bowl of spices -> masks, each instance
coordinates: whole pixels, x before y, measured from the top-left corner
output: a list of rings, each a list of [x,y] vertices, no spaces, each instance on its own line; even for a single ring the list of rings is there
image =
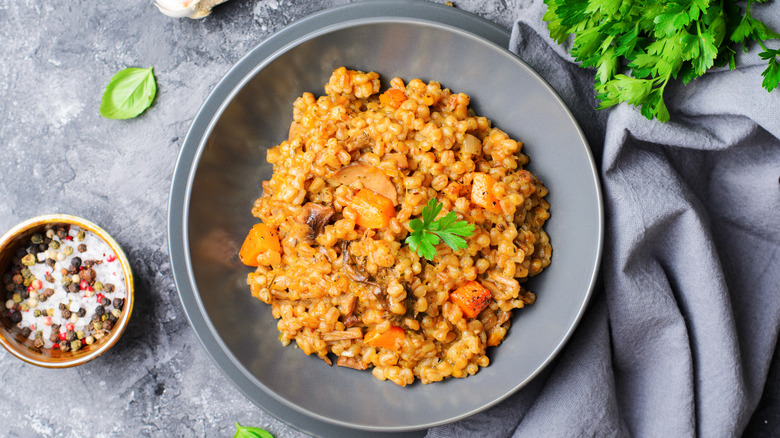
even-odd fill
[[[116,241],[104,230],[92,222],[71,215],[55,214],[34,217],[15,226],[0,238],[0,269],[2,284],[0,291],[0,343],[13,355],[31,364],[51,368],[63,368],[79,365],[98,357],[114,345],[126,327],[132,311],[134,292],[133,276],[126,256]]]

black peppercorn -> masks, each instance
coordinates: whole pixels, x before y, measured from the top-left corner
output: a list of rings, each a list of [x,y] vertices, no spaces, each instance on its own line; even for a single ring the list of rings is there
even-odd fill
[[[50,267],[52,268],[55,266],[56,262],[55,260],[51,258],[47,258],[45,261],[45,264]]]
[[[123,307],[124,301],[122,298],[114,298],[113,303],[113,307],[117,309],[121,309]]]
[[[56,334],[59,333],[60,329],[61,326],[58,324],[52,324],[51,329],[52,333]]]
[[[71,265],[76,268],[80,267],[82,263],[82,261],[80,257],[76,256],[71,259]]]
[[[98,305],[95,309],[95,315],[99,317],[103,315],[105,312],[105,310],[103,306],[102,305]]]
[[[108,316],[108,320],[114,323],[116,322],[117,318],[113,313],[109,313]]]
[[[53,332],[52,332],[49,339],[51,342],[55,342],[55,343],[59,342],[59,338],[57,333]]]
[[[104,289],[106,293],[110,293],[114,292],[115,286],[111,283],[107,283],[104,285]]]
[[[77,336],[75,332],[73,331],[68,331],[66,334],[66,340],[70,342],[76,339]]]
[[[25,300],[29,298],[29,293],[28,289],[23,289],[25,290],[20,291],[20,295],[23,300]]]
[[[10,318],[12,322],[12,323],[16,324],[22,321],[23,318],[20,312],[15,311],[11,311],[13,312],[10,312]]]
[[[79,252],[81,252],[82,253],[87,251],[87,246],[85,244],[81,243],[82,244],[79,244],[77,248]]]
[[[67,305],[64,303],[60,303],[58,308],[60,309],[58,310],[63,310],[67,309]]]
[[[70,293],[74,293],[78,292],[79,288],[77,284],[75,282],[68,284],[68,292]]]
[[[78,308],[80,309],[76,312],[77,316],[82,317],[84,317],[86,313],[86,309],[82,307],[83,308]]]
[[[61,311],[62,318],[64,319],[68,319],[71,317],[72,313],[69,309],[66,308]]]
[[[109,319],[103,322],[103,329],[106,330],[111,330],[113,326],[114,322]]]
[[[109,298],[103,297],[100,302],[100,304],[104,307],[108,307],[110,304],[111,306],[111,301]]]
[[[24,327],[21,331],[21,332],[24,337],[25,338],[29,338],[29,337],[32,332],[33,331],[29,328],[31,327]]]
[[[61,351],[66,352],[70,351],[71,347],[69,342],[64,340],[61,340],[59,343],[60,349]]]
[[[84,266],[87,268],[92,268],[95,264],[96,263],[95,260],[88,260],[84,262]]]
[[[67,236],[68,235],[66,230],[63,228],[58,228],[56,231],[56,235],[61,239],[65,239]]]

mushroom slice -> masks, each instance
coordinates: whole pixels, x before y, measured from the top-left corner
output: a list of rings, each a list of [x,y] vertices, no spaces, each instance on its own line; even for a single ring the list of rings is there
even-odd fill
[[[307,236],[310,241],[314,241],[321,232],[324,227],[330,220],[335,213],[334,209],[330,207],[326,207],[312,202],[309,202],[303,206],[302,220],[310,229],[308,236]]]
[[[359,163],[354,163],[342,168],[333,175],[333,180],[341,184],[349,185],[358,180],[362,183],[363,187],[367,188],[390,199],[394,206],[398,204],[396,187],[385,173],[376,167]]]
[[[367,365],[357,358],[353,357],[339,356],[335,364],[338,366],[346,367],[358,370],[367,370]]]

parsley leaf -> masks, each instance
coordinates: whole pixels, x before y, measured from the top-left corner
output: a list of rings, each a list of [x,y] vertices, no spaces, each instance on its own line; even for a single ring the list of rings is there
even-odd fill
[[[639,107],[641,113],[650,119],[655,118],[661,122],[669,120],[670,116],[663,98],[665,87],[670,80],[680,80],[685,84],[704,74],[713,67],[727,65],[735,70],[735,49],[739,46],[746,50],[750,43],[756,42],[765,50],[759,54],[767,63],[762,85],[768,92],[780,87],[780,49],[767,48],[767,40],[780,40],[779,34],[751,15],[751,6],[768,0],[744,0],[745,8],[739,8],[740,1],[688,0],[544,0],[548,10],[544,16],[551,38],[560,44],[571,43],[570,54],[585,68],[594,67],[596,97],[600,100],[599,110],[624,102]]]
[[[454,250],[465,249],[467,244],[464,238],[472,235],[475,229],[474,225],[462,220],[458,220],[455,212],[451,211],[440,218],[436,219],[443,209],[443,204],[432,198],[422,210],[422,219],[412,219],[409,224],[412,232],[405,240],[413,252],[429,260],[433,259],[436,254],[435,246],[442,241]]]

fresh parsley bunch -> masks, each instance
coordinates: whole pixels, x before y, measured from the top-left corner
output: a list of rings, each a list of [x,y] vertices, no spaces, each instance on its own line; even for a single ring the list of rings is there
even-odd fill
[[[429,260],[433,259],[437,252],[435,246],[441,240],[454,250],[467,248],[467,242],[461,236],[467,237],[473,234],[475,226],[463,220],[458,221],[456,213],[451,211],[437,220],[436,218],[443,209],[443,204],[434,199],[430,199],[427,205],[422,211],[422,219],[412,219],[409,224],[412,231],[405,241],[409,245],[410,249]]]
[[[766,41],[780,38],[779,34],[751,15],[751,8],[755,2],[763,3],[768,0],[747,0],[743,10],[735,0],[544,0],[549,9],[544,17],[552,38],[560,44],[574,34],[573,45],[569,53],[584,67],[595,67],[595,89],[602,109],[624,102],[640,107],[641,113],[649,119],[655,118],[662,122],[669,120],[670,116],[663,99],[664,90],[670,79],[680,79],[686,84],[712,67],[728,65],[733,70],[735,66],[735,52],[733,47],[741,45],[745,51],[750,41],[757,41],[764,50],[758,55],[769,63],[763,74],[763,88],[771,91],[780,85],[780,49],[767,48]]]

